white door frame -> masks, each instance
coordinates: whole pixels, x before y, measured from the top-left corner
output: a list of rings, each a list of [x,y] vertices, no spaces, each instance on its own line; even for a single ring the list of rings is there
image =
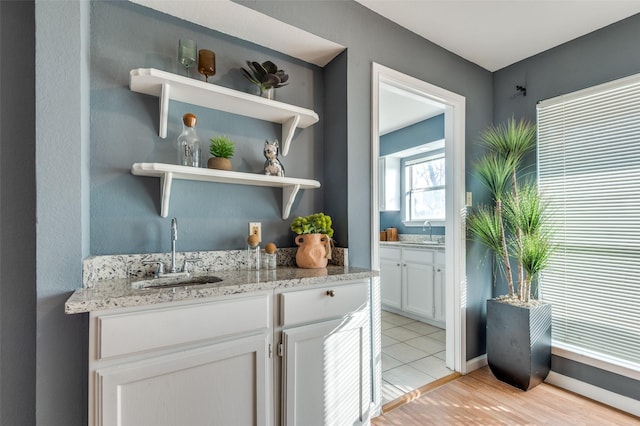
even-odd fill
[[[372,160],[371,164],[372,174],[372,219],[372,245],[371,249],[372,269],[379,270],[379,235],[380,227],[378,183],[379,131],[379,83],[384,82],[435,101],[445,106],[445,130],[446,228],[445,250],[446,264],[445,284],[446,288],[446,366],[463,374],[467,373],[466,362],[466,328],[465,307],[466,281],[465,190],[465,97],[425,82],[374,62],[372,66],[372,141],[371,146]],[[380,296],[373,298],[374,323],[380,321]],[[381,365],[374,365],[375,386],[380,386],[381,374]],[[373,333],[379,333],[380,328],[374,324]],[[381,363],[381,356],[375,356],[374,360]],[[379,389],[374,391],[376,398],[380,394]],[[373,293],[379,295],[379,287]],[[373,340],[380,340],[379,336]]]

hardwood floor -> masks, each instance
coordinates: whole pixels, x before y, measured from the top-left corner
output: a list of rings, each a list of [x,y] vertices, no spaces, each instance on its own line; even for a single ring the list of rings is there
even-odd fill
[[[444,425],[635,425],[640,425],[640,418],[635,417],[572,393],[544,383],[527,392],[514,388],[495,379],[487,366],[426,393],[420,397],[371,420],[373,426],[399,425],[403,426]]]

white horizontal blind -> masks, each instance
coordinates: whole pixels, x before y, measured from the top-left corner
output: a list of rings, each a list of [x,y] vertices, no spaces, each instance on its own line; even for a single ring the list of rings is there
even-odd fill
[[[558,249],[553,256],[550,266],[542,275],[540,288],[543,299],[553,304],[553,341],[570,345],[635,368],[640,368],[640,76],[634,76],[538,103],[538,176],[540,190],[550,202]]]

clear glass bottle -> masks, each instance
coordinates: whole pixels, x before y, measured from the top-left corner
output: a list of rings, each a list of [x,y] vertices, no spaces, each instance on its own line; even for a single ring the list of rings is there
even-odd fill
[[[191,113],[188,113],[183,115],[183,130],[177,140],[178,165],[196,167],[200,167],[200,140],[195,129],[197,119],[195,115]]]
[[[260,263],[261,252],[260,248],[259,241],[256,235],[250,235],[247,241],[247,270],[260,270]]]

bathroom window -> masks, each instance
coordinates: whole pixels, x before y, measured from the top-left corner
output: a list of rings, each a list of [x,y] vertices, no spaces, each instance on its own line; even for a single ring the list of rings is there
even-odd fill
[[[445,160],[444,153],[431,154],[412,158],[403,162],[404,176],[404,224],[408,226],[421,226],[427,220],[438,222],[445,220]]]

